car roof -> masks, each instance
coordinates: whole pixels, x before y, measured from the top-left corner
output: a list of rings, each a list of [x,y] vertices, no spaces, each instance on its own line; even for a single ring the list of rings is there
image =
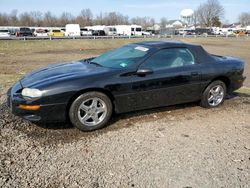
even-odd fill
[[[177,47],[183,47],[194,46],[198,46],[196,45],[191,44],[180,42],[182,41],[173,40],[170,40],[166,41],[147,41],[136,43],[134,44],[139,45],[150,47],[157,48],[162,48]]]

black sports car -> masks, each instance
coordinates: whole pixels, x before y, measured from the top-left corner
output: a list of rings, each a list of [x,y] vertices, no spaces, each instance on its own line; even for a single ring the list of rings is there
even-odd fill
[[[80,60],[62,64],[53,65],[30,73],[15,84],[8,92],[8,103],[13,113],[26,119],[32,121],[39,121],[46,122],[70,120],[73,125],[84,131],[89,131],[101,128],[108,122],[113,112],[119,113],[195,101],[200,101],[201,106],[208,108],[216,107],[223,103],[226,94],[235,90],[241,87],[245,78],[243,75],[244,67],[244,61],[235,58],[212,55],[206,52],[201,46],[172,41],[167,42],[161,41],[146,42],[130,44],[106,53],[98,57]]]

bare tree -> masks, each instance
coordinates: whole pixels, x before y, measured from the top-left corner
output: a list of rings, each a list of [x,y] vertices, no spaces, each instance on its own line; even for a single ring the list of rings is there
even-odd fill
[[[239,22],[244,26],[246,26],[250,25],[250,11],[249,13],[245,12],[241,14],[240,14],[239,18]]]
[[[57,22],[57,18],[53,15],[51,15],[53,14],[49,11],[45,13],[43,17],[43,23],[44,25],[49,27],[58,26]]]
[[[151,27],[154,26],[155,22],[156,21],[152,18],[148,17],[136,17],[131,19],[131,23],[134,24],[141,25],[143,29],[145,29],[146,31],[147,27]]]
[[[43,26],[44,26],[43,21],[44,23],[43,14],[41,12],[37,11],[33,11],[31,12],[30,13],[31,18],[32,17],[34,22],[34,26],[40,26],[38,27]]]
[[[21,13],[19,17],[21,27],[22,26],[33,26],[34,24],[34,19],[31,15],[30,13],[26,12],[22,13]]]
[[[125,16],[117,12],[109,12],[102,14],[101,12],[98,16],[97,15],[95,21],[93,22],[97,25],[118,25],[129,24],[129,17],[127,16]]]
[[[163,30],[164,28],[165,30],[167,23],[168,22],[166,17],[162,17],[160,21],[160,26]]]
[[[90,9],[84,9],[82,10],[81,10],[80,14],[77,16],[75,22],[81,25],[82,26],[88,26],[93,25],[93,15]]]
[[[69,23],[74,23],[75,22],[74,17],[71,13],[67,12],[63,12],[59,19],[59,23],[57,23],[61,26],[64,26]]]
[[[19,24],[19,20],[17,15],[18,11],[15,9],[14,11],[13,9],[9,15],[9,25],[17,26]]]
[[[103,25],[104,23],[103,13],[102,12],[98,15],[97,15],[94,21],[95,25]]]
[[[106,23],[108,25],[115,25],[124,24],[128,24],[128,17],[116,12],[109,12],[111,13],[107,13],[106,17],[105,15]]]
[[[3,13],[0,13],[0,25],[3,26],[7,26],[9,23],[9,16],[5,13],[1,14]]]
[[[210,27],[215,26],[212,24],[214,24],[213,20],[218,19],[220,20],[224,15],[224,9],[222,5],[220,4],[218,0],[208,0],[205,3],[200,5],[196,11],[196,18],[200,25],[203,26]],[[218,23],[217,21],[216,23]]]

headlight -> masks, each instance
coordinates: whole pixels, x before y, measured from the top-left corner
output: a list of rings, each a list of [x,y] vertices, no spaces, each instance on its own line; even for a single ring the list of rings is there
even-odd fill
[[[38,98],[42,96],[42,92],[38,89],[24,88],[22,91],[22,96],[27,97],[34,98]]]

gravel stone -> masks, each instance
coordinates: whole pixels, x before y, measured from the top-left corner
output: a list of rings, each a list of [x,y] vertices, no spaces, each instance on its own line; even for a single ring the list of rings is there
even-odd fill
[[[6,99],[3,94],[0,99],[0,187],[103,187],[249,187],[250,177],[250,97],[239,97],[227,100],[222,106],[216,109],[204,109],[195,104],[189,104],[130,113],[115,116],[108,127],[94,132],[85,133],[73,128],[70,124],[64,123],[42,125],[28,122],[10,114],[6,105]]]

